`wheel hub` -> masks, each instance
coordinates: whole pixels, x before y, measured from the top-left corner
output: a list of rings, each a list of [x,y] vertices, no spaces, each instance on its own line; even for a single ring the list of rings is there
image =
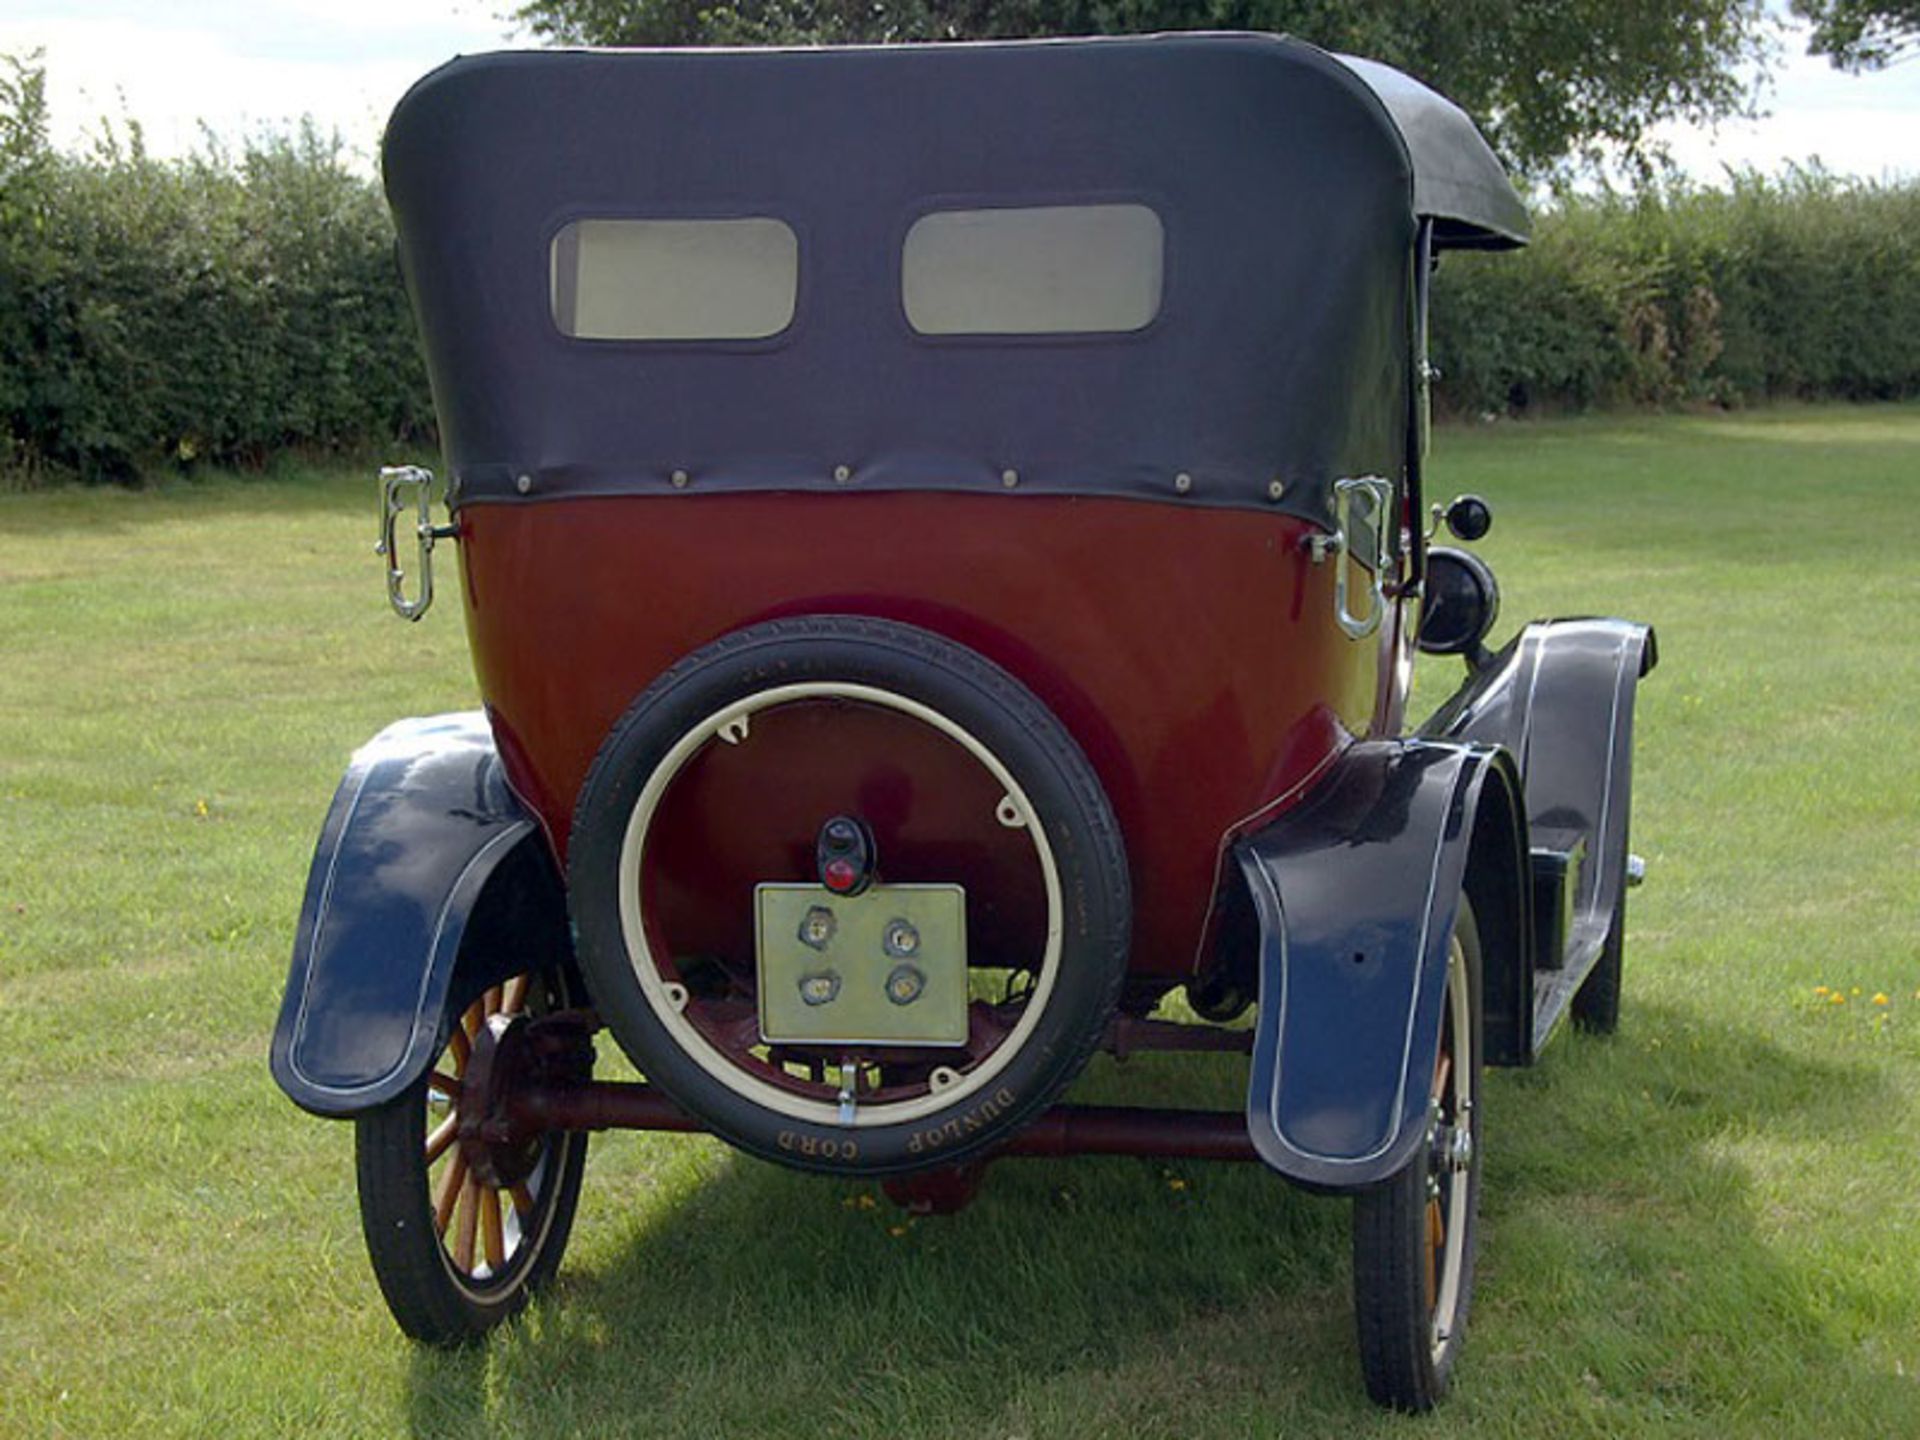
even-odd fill
[[[497,1188],[511,1186],[525,1180],[539,1162],[541,1134],[515,1124],[510,1109],[513,1094],[528,1087],[583,1082],[590,1077],[593,1055],[589,1031],[576,1014],[565,1012],[535,1020],[524,1014],[490,1016],[474,1036],[463,1082],[458,1140],[472,1173],[484,1184]]]
[[[1443,1124],[1435,1125],[1430,1138],[1430,1164],[1435,1175],[1463,1173],[1471,1167],[1474,1154],[1474,1143],[1471,1130],[1467,1125]]]

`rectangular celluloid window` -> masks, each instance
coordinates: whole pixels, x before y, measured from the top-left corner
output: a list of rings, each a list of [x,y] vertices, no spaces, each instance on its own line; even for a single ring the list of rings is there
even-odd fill
[[[555,326],[568,337],[595,340],[701,341],[766,339],[786,329],[794,317],[798,284],[798,244],[794,232],[779,219],[751,217],[726,219],[586,219],[570,222],[556,234],[551,247],[551,304]]]
[[[902,279],[904,308],[914,330],[927,335],[1014,335],[1129,332],[1142,329],[1156,317],[1161,303],[1164,263],[1164,228],[1155,211],[1137,203],[939,211],[924,215],[910,228],[904,244]]]

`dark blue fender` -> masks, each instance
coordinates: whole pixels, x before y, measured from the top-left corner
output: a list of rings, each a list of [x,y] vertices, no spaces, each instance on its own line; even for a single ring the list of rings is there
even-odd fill
[[[1564,922],[1544,927],[1558,953],[1536,956],[1541,972],[1534,999],[1531,1050],[1544,1044],[1575,990],[1600,958],[1618,916],[1627,878],[1634,704],[1639,680],[1657,664],[1656,640],[1650,626],[1614,619],[1579,619],[1531,623],[1504,649],[1481,665],[1465,685],[1420,728],[1424,736],[1501,745],[1514,755],[1522,779],[1531,842],[1544,855],[1549,850],[1581,857],[1576,873],[1568,877]]]
[[[399,721],[355,753],[329,811],[312,863],[284,1002],[271,1047],[271,1071],[281,1087],[299,1106],[322,1115],[349,1115],[390,1099],[419,1077],[434,1055],[458,959],[466,982],[489,983],[500,972],[560,962],[570,953],[563,891],[534,820],[507,787],[485,716],[474,712]]]
[[[1298,806],[1235,848],[1259,932],[1259,1008],[1248,1104],[1250,1135],[1263,1160],[1292,1179],[1341,1190],[1378,1182],[1407,1164],[1425,1135],[1430,1084],[1439,1045],[1449,935],[1471,870],[1483,944],[1483,1003],[1488,1047],[1513,1045],[1522,1015],[1526,925],[1525,843],[1518,777],[1509,754],[1493,745],[1417,740],[1362,742],[1350,747]]]
[[[1491,1063],[1526,1063],[1534,1056],[1607,946],[1626,881],[1633,710],[1639,680],[1656,662],[1652,630],[1617,619],[1537,622],[1480,667],[1413,739],[1354,744],[1296,807],[1235,848],[1257,935],[1260,1003],[1247,1110],[1253,1145],[1270,1165],[1303,1184],[1344,1190],[1384,1180],[1412,1158],[1425,1132],[1427,1090],[1440,1034],[1447,941],[1462,894],[1471,898],[1482,949],[1483,1054]],[[1536,902],[1565,909],[1565,922],[1537,923]]]

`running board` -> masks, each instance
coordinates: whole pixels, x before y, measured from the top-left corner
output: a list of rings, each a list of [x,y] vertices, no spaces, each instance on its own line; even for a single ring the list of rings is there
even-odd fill
[[[1542,1049],[1568,1011],[1573,997],[1599,960],[1601,947],[1595,946],[1578,965],[1571,961],[1558,970],[1537,971],[1534,980],[1533,1048],[1536,1055]]]
[[[1630,873],[1628,850],[1633,706],[1640,678],[1653,668],[1657,653],[1650,628],[1620,620],[1590,619],[1530,623],[1503,651],[1473,668],[1472,678],[1421,727],[1421,735],[1504,746],[1517,760],[1524,784],[1531,880],[1533,1008],[1532,1054],[1537,1056],[1603,952]]]

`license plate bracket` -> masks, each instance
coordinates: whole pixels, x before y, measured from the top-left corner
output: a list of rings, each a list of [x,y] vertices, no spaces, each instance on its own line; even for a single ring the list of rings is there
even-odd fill
[[[953,884],[876,885],[857,896],[844,896],[814,884],[768,883],[755,887],[755,923],[760,1033],[767,1043],[839,1046],[903,1046],[952,1047],[965,1043],[968,1032],[968,987],[964,888]]]

